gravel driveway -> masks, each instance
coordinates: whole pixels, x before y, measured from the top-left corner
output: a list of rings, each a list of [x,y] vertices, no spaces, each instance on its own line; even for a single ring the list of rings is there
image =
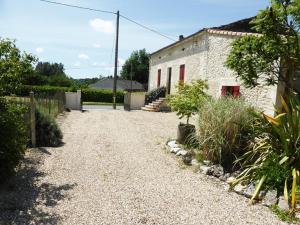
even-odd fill
[[[0,194],[0,223],[7,224],[110,224],[114,225],[129,224],[222,224],[252,224],[283,224],[266,208],[259,205],[249,206],[247,199],[236,194],[225,191],[221,183],[214,180],[183,166],[164,148],[164,144],[168,138],[175,137],[178,120],[175,114],[151,113],[136,111],[130,112],[105,110],[81,113],[73,111],[64,118],[62,124],[65,145],[59,148],[33,149],[28,152],[25,160],[26,164],[20,170],[19,174],[3,188]]]

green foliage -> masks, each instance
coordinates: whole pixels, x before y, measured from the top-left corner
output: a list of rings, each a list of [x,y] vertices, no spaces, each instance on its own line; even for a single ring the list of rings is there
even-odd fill
[[[25,75],[33,72],[32,62],[33,64],[36,60],[32,55],[25,53],[21,52],[15,45],[15,41],[7,39],[2,39],[0,36],[0,96],[8,92],[12,92],[16,91],[19,87],[21,83],[22,77]]]
[[[28,140],[26,127],[24,122],[24,118],[25,108],[21,107],[9,102],[3,98],[0,98],[0,135],[1,139],[0,148],[0,182],[3,181],[15,173],[15,169],[23,155],[26,149],[26,145]]]
[[[144,84],[148,83],[149,65],[149,59],[150,57],[146,50],[144,49],[138,51],[134,51],[124,64],[121,71],[121,78],[129,80],[131,79],[131,70],[133,73],[132,79],[141,83]]]
[[[178,87],[178,91],[176,94],[169,96],[168,101],[169,99],[169,105],[171,106],[172,110],[176,112],[180,119],[184,118],[184,116],[187,120],[187,125],[189,122],[189,118],[197,112],[207,98],[208,96],[205,92],[208,88],[206,81],[199,80],[195,80],[197,81],[194,81],[190,84],[185,84],[181,86]]]
[[[34,73],[28,74],[23,77],[23,79],[22,83],[26,85],[45,85],[56,86],[67,87],[76,86],[76,83],[64,73],[64,64],[60,63],[38,62],[35,69]]]
[[[296,218],[293,216],[288,212],[282,210],[276,205],[274,205],[270,207],[273,212],[277,215],[280,220],[290,223],[300,223],[300,219]]]
[[[166,95],[166,88],[164,87],[161,87],[154,89],[146,93],[145,99],[145,103],[148,104],[160,98],[161,97],[165,97]]]
[[[63,87],[49,86],[38,86],[22,85],[16,92],[12,92],[9,94],[14,94],[18,96],[29,96],[30,91],[32,91],[35,93],[46,93],[50,95],[54,95],[56,93],[61,91],[65,92],[72,91],[72,89],[67,87]]]
[[[103,102],[112,103],[113,99],[113,91],[111,90],[105,90],[87,89],[83,89],[82,92],[82,101],[87,102]],[[123,103],[124,101],[124,92],[120,91],[117,91],[116,96],[116,103]]]
[[[51,76],[56,75],[65,74],[64,71],[64,65],[61,63],[56,63],[42,62],[38,62],[35,69],[36,73],[42,75],[50,77]]]
[[[72,79],[75,84],[75,86],[79,87],[80,88],[84,89],[89,88],[87,87],[91,84],[93,84],[102,79],[104,78],[100,75],[99,77],[90,78],[76,79]]]
[[[248,36],[242,37],[233,42],[233,48],[227,60],[226,64],[229,68],[234,70],[247,87],[254,87],[260,84],[267,85],[272,85],[277,84],[282,81],[286,84],[287,88],[296,90],[296,88],[293,84],[295,76],[295,72],[300,68],[300,43],[299,39],[300,19],[299,15],[300,8],[300,4],[298,0],[273,0],[271,7],[261,11],[252,22],[253,28],[255,31],[261,34],[260,36]]]
[[[233,167],[233,162],[238,156],[242,154],[244,149],[247,145],[247,140],[253,133],[251,124],[255,123],[256,118],[254,111],[243,99],[225,98],[221,98],[219,99],[211,99],[205,102],[199,110],[198,129],[199,149],[203,154],[204,158],[216,163],[220,164],[229,170]]]
[[[61,145],[63,136],[61,131],[59,127],[53,118],[48,115],[44,114],[37,110],[36,113],[36,138],[37,146],[42,147],[57,147]]]
[[[238,181],[247,180],[258,180],[261,176],[266,175],[266,180],[265,185],[268,187],[275,188],[282,192],[283,192],[286,179],[290,187],[292,180],[292,170],[295,168],[299,168],[300,162],[300,104],[296,96],[290,96],[288,103],[282,99],[283,108],[285,109],[285,112],[280,114],[274,118],[266,115],[264,115],[265,121],[269,125],[265,126],[257,126],[257,135],[255,139],[249,140],[249,150],[237,161],[243,165],[244,170],[240,176]]]

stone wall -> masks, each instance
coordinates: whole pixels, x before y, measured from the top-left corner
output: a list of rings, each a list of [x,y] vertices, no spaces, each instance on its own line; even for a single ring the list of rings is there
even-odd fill
[[[251,89],[246,88],[242,85],[241,81],[237,79],[233,71],[226,68],[224,64],[230,51],[232,42],[237,36],[233,36],[218,34],[210,34],[203,32],[176,45],[152,55],[150,63],[149,90],[153,89],[157,87],[157,73],[158,69],[161,69],[161,86],[167,86],[167,72],[169,67],[172,67],[171,93],[175,92],[179,79],[179,71],[180,65],[185,64],[185,82],[191,82],[192,80],[199,79],[207,80],[209,87],[208,93],[215,97],[221,97],[221,86],[240,86],[240,90],[241,94],[247,101],[260,110],[271,115],[274,113],[273,106],[275,104],[277,95],[277,87],[262,87],[262,86]]]

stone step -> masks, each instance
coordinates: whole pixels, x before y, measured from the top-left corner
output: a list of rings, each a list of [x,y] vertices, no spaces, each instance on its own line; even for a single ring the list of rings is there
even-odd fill
[[[165,98],[160,98],[156,100],[149,104],[144,107],[140,108],[144,111],[153,112],[158,112],[161,104],[163,104],[163,102],[167,99]]]
[[[160,107],[158,106],[162,103],[159,103],[153,102],[148,105],[155,107]]]
[[[164,100],[157,100],[152,102],[153,103],[155,103],[160,104],[164,102]]]
[[[151,105],[146,105],[145,108],[154,109],[158,108]]]
[[[154,109],[152,109],[145,107],[140,108],[144,111],[152,112],[156,112],[158,110]]]

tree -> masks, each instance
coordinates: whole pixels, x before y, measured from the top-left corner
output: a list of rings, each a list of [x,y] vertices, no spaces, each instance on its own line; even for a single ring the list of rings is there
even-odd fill
[[[189,124],[189,120],[191,116],[198,112],[199,108],[203,105],[204,101],[209,97],[206,93],[205,91],[207,91],[208,87],[207,81],[199,80],[195,80],[190,84],[185,84],[176,88],[178,88],[178,92],[177,93],[170,96],[169,95],[168,101],[173,111],[175,111],[179,119],[186,118],[186,124]]]
[[[0,95],[7,93],[14,93],[18,89],[21,84],[22,78],[24,75],[33,73],[33,68],[32,64],[37,60],[33,55],[22,52],[17,48],[14,40],[0,38]]]
[[[249,36],[245,36],[238,39],[233,42],[232,49],[226,63],[227,67],[235,71],[246,87],[254,87],[258,85],[274,85],[282,82],[286,88],[286,93],[290,91],[296,91],[294,84],[295,76],[300,67],[300,38],[299,34],[300,26],[300,0],[271,0],[271,6],[264,10],[260,11],[256,17],[251,21],[254,31],[260,34]]]
[[[147,84],[148,83],[149,69],[149,60],[150,56],[149,55],[144,48],[141,50],[132,52],[131,56],[128,58],[122,68],[121,74],[121,78],[130,80],[131,78],[131,71],[133,72],[132,77],[132,79],[139,82],[143,84]]]
[[[38,62],[38,64],[36,66],[35,71],[39,74],[46,76],[62,75],[65,75],[64,69],[64,65],[61,63],[56,63],[42,62]]]
[[[23,80],[23,84],[30,85],[45,85],[58,86],[69,87],[73,85],[74,85],[74,83],[72,79],[71,79],[65,74],[64,69],[64,64],[60,63],[38,62],[35,68],[35,69],[34,73],[26,75]]]

